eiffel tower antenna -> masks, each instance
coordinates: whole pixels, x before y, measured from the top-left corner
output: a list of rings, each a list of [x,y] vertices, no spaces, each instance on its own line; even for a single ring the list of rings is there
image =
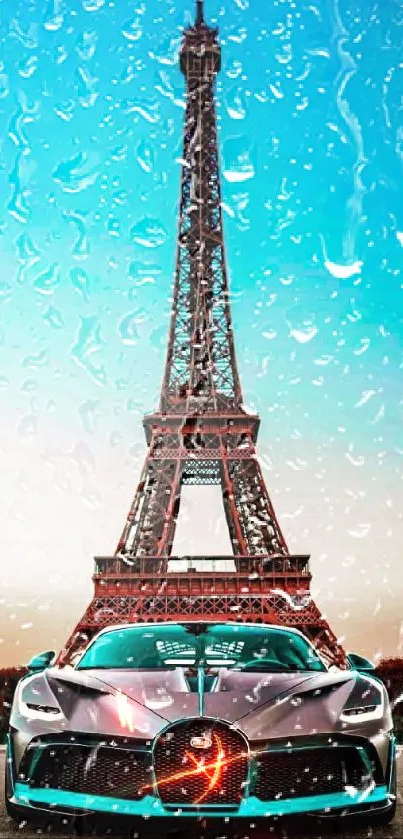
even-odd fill
[[[196,25],[198,26],[203,24],[204,22],[204,15],[203,0],[197,0],[196,21]]]

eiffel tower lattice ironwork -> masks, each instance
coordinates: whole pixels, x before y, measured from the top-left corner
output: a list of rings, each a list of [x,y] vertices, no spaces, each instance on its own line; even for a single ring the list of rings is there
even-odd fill
[[[217,31],[205,23],[202,1],[198,0],[195,24],[185,30],[179,64],[186,80],[187,90],[176,272],[167,357],[158,411],[143,420],[149,453],[115,555],[95,558],[94,597],[61,654],[60,661],[71,660],[79,648],[102,627],[121,622],[162,621],[198,617],[209,620],[234,620],[288,625],[301,629],[330,661],[344,663],[344,652],[310,594],[309,556],[291,556],[267,490],[255,449],[260,419],[244,410],[234,344],[223,233],[214,83],[222,64]],[[171,553],[183,484],[220,484],[233,556],[196,558],[205,570],[196,570],[193,558],[183,559],[179,572]]]

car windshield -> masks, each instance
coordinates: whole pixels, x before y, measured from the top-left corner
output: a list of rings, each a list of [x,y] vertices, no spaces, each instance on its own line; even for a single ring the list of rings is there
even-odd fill
[[[133,626],[113,629],[100,635],[86,650],[77,665],[77,669],[169,669],[177,666],[204,667],[225,667],[248,671],[325,671],[326,667],[310,644],[302,637],[289,631],[270,627],[220,624],[205,625],[195,624],[181,625],[167,625]]]

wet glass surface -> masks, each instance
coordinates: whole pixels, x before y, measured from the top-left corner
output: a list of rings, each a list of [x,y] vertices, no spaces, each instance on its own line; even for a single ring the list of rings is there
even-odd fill
[[[185,90],[176,59],[183,26],[193,18],[192,2],[175,0],[139,2],[5,0],[2,5],[0,92],[2,136],[0,155],[2,259],[0,334],[1,355],[0,390],[2,472],[0,530],[4,563],[1,576],[3,663],[13,663],[52,643],[59,647],[91,596],[92,555],[113,552],[146,454],[140,419],[157,401],[164,363],[174,268]],[[345,644],[372,657],[401,650],[400,499],[401,478],[400,389],[403,219],[401,205],[402,125],[401,4],[336,0],[326,4],[278,2],[256,5],[245,0],[223,4],[208,0],[205,15],[219,27],[224,61],[217,88],[225,229],[238,357],[246,404],[262,414],[259,453],[275,507],[292,551],[313,553],[314,595]]]

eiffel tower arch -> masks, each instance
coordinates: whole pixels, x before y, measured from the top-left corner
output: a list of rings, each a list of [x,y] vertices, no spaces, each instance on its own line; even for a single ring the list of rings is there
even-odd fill
[[[309,555],[291,555],[275,513],[255,449],[261,420],[244,409],[236,358],[224,243],[214,85],[221,66],[221,52],[217,31],[205,23],[202,1],[198,0],[195,24],[184,31],[179,63],[187,86],[175,283],[165,368],[158,409],[143,420],[148,449],[142,473],[114,555],[95,558],[94,597],[62,651],[59,662],[70,661],[98,630],[120,622],[162,621],[189,618],[271,623],[296,627],[309,637],[328,661],[343,664],[346,655],[310,594]],[[183,485],[218,484],[221,488],[233,555],[198,557],[195,571],[195,558],[171,556]]]

